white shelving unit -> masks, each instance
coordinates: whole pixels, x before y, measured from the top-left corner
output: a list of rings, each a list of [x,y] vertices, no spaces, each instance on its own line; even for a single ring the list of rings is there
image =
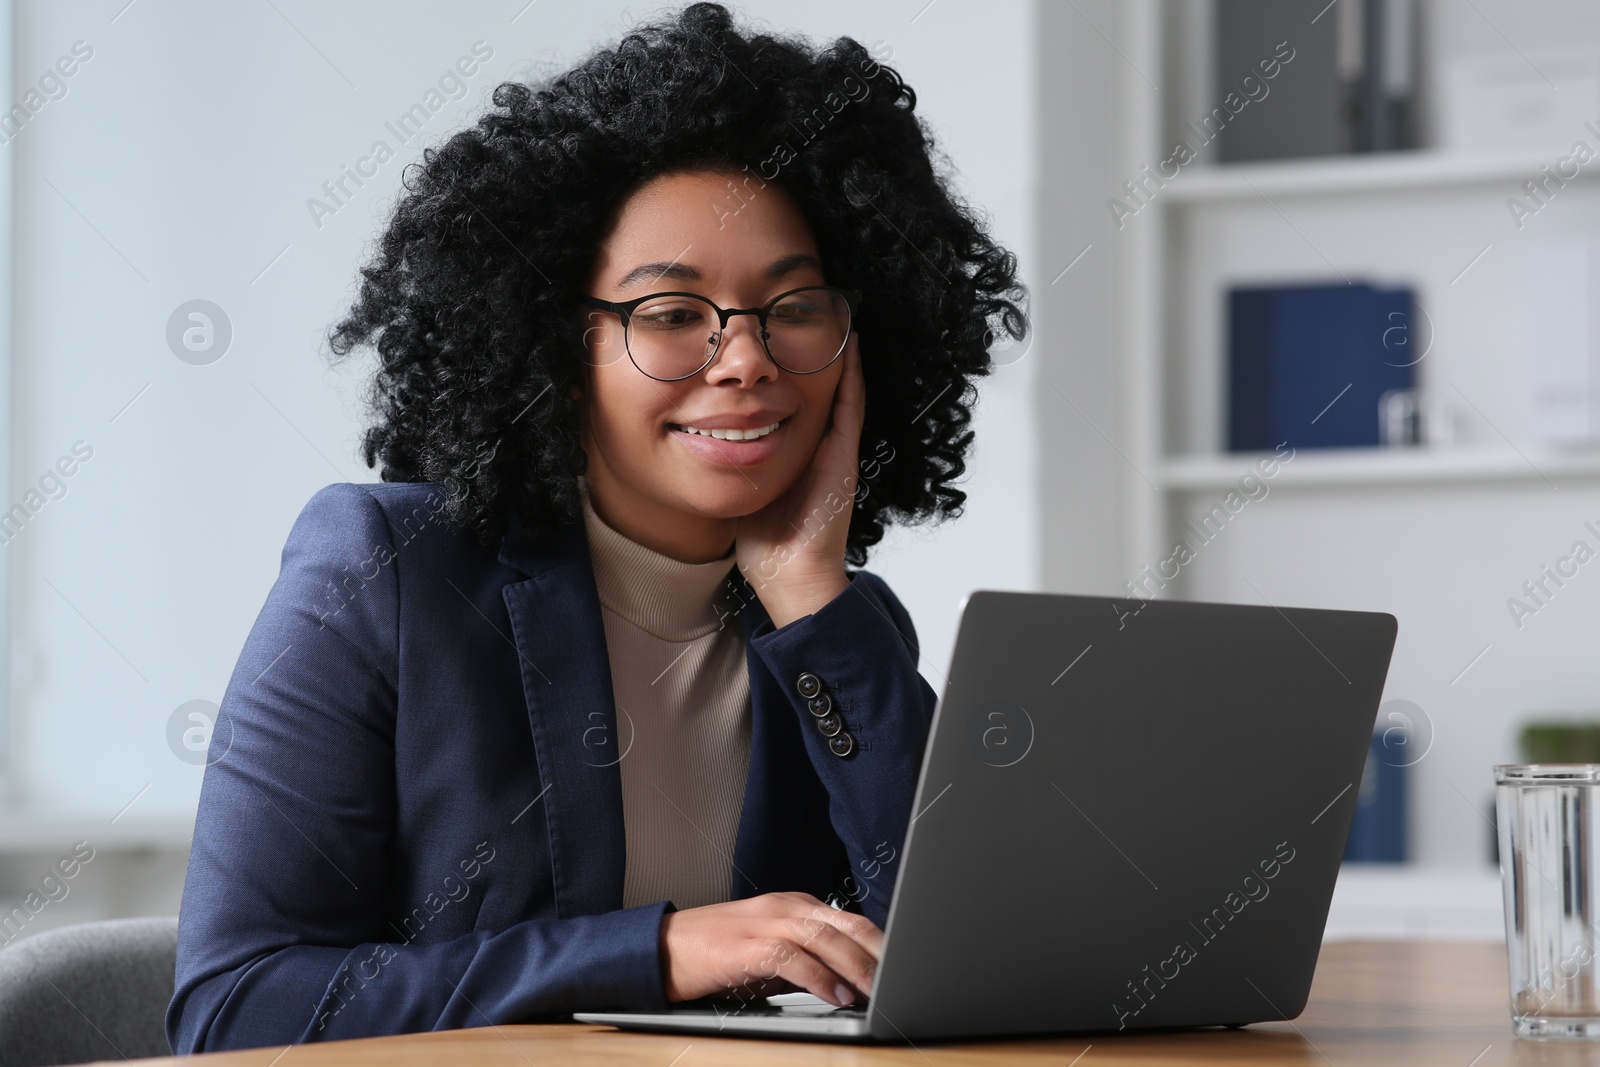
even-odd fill
[[[1530,715],[1600,716],[1600,659],[1594,656],[1594,619],[1600,606],[1600,570],[1556,590],[1534,620],[1513,617],[1506,605],[1581,538],[1600,545],[1585,523],[1600,525],[1600,447],[1546,444],[1532,402],[1528,361],[1540,355],[1530,320],[1538,305],[1528,291],[1554,244],[1600,231],[1600,164],[1585,166],[1535,216],[1518,221],[1505,204],[1579,140],[1600,146],[1595,134],[1575,123],[1571,138],[1547,152],[1466,156],[1436,150],[1229,165],[1192,161],[1152,193],[1111,237],[1120,255],[1117,279],[1121,575],[1131,580],[1169,558],[1190,521],[1211,511],[1265,455],[1226,452],[1225,292],[1229,286],[1351,280],[1412,286],[1431,331],[1427,357],[1417,366],[1420,388],[1450,404],[1455,445],[1299,451],[1269,479],[1270,497],[1250,503],[1154,596],[1390,611],[1401,625],[1384,699],[1413,700],[1431,717],[1436,740],[1430,755],[1411,770],[1413,856],[1426,866],[1489,868],[1483,821],[1493,763],[1515,758],[1515,731]],[[1120,173],[1132,178],[1172,154],[1171,87],[1200,84],[1178,67],[1204,61],[1208,38],[1167,32],[1175,3],[1134,0],[1121,12]],[[1211,101],[1185,96],[1179,120],[1205,114]],[[1593,268],[1595,302],[1600,307],[1600,269]]]
[[[1528,154],[1464,155],[1434,150],[1226,165],[1189,164],[1140,208],[1125,289],[1131,324],[1125,364],[1126,423],[1132,429],[1128,462],[1142,475],[1128,496],[1128,574],[1170,547],[1175,517],[1188,495],[1229,489],[1264,454],[1226,453],[1214,439],[1200,451],[1173,437],[1168,382],[1193,356],[1184,328],[1171,322],[1170,304],[1188,282],[1174,245],[1180,229],[1194,229],[1198,218],[1242,205],[1260,205],[1276,212],[1278,199],[1301,206],[1355,205],[1371,198],[1423,197],[1488,189],[1511,195],[1551,160]],[[1301,451],[1274,481],[1275,488],[1359,488],[1363,486],[1460,486],[1472,483],[1546,483],[1555,480],[1600,480],[1600,447],[1566,451],[1502,442],[1411,448]],[[1136,134],[1134,160],[1162,159],[1162,97],[1146,79],[1131,73],[1123,86]],[[1134,37],[1129,70],[1165,70],[1162,40],[1166,5],[1160,0],[1137,0],[1129,14]],[[1570,180],[1594,187],[1600,166],[1590,166]],[[1227,374],[1213,351],[1207,371]],[[1209,420],[1218,430],[1224,417],[1219,410]],[[1332,275],[1339,268],[1330,263],[1321,274]]]

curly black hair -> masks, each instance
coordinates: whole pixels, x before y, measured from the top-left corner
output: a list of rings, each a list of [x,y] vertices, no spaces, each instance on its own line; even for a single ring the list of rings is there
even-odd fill
[[[1015,255],[998,246],[934,167],[934,139],[915,110],[916,95],[900,76],[849,36],[817,51],[801,38],[741,34],[719,3],[695,3],[658,22],[640,26],[544,84],[499,83],[492,109],[405,168],[402,195],[361,277],[358,297],[327,337],[336,360],[369,343],[380,359],[365,400],[375,419],[363,435],[363,458],[387,481],[434,481],[448,488],[446,517],[492,549],[515,514],[535,537],[582,516],[577,480],[586,467],[579,436],[584,347],[578,310],[600,243],[629,192],[658,175],[702,168],[732,171],[746,187],[772,180],[795,202],[813,231],[829,283],[865,292],[857,317],[867,398],[861,445],[865,473],[853,507],[845,559],[860,567],[890,521],[918,522],[960,515],[967,495],[954,485],[965,473],[976,379],[992,370],[989,348],[1001,329],[1019,342],[1029,329]]]

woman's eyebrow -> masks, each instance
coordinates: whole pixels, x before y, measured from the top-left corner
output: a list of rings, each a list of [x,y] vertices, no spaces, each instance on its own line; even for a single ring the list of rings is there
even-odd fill
[[[766,269],[765,276],[769,279],[775,279],[799,269],[812,268],[820,272],[822,268],[820,261],[815,256],[805,253],[796,253],[781,258],[775,261]]]
[[[617,289],[626,289],[645,280],[653,281],[668,278],[691,281],[699,280],[703,275],[696,267],[675,261],[667,262],[646,263],[635,267],[622,277],[616,284]],[[819,271],[823,268],[817,257],[807,253],[795,253],[777,259],[763,271],[765,279],[775,279],[800,269],[811,268]]]
[[[635,267],[622,277],[616,284],[617,289],[626,289],[645,280],[657,280],[667,278],[686,280],[698,280],[701,276],[700,272],[692,266],[673,261],[643,264]]]

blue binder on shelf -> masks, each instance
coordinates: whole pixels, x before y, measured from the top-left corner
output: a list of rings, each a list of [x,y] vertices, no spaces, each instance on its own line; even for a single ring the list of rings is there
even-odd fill
[[[1379,862],[1398,863],[1407,861],[1406,808],[1406,767],[1395,761],[1396,753],[1385,747],[1383,732],[1377,732],[1373,736],[1357,798],[1356,808],[1344,856],[1344,862]]]
[[[1296,448],[1362,447],[1380,445],[1380,399],[1386,391],[1416,387],[1410,334],[1414,302],[1411,290],[1342,284],[1235,288],[1228,293],[1228,447],[1230,451],[1270,450],[1285,442]]]

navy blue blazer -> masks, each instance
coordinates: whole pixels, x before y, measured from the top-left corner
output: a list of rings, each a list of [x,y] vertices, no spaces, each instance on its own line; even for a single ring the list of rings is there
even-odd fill
[[[575,1010],[664,1006],[658,927],[671,900],[623,909],[624,829],[618,758],[630,739],[618,735],[603,626],[583,523],[566,524],[540,545],[514,523],[495,554],[444,521],[441,487],[427,483],[334,484],[317,491],[298,516],[283,550],[281,568],[228,683],[210,744],[181,909],[175,992],[165,1019],[172,1051],[183,1053],[555,1018]],[[918,644],[910,617],[880,576],[850,571],[850,587],[816,612],[776,629],[749,583],[731,567],[724,623],[744,626],[753,720],[747,784],[729,873],[731,899],[794,889],[840,900],[883,926],[937,695],[916,670]],[[847,756],[835,755],[796,685],[806,672],[817,676],[856,744]]]

